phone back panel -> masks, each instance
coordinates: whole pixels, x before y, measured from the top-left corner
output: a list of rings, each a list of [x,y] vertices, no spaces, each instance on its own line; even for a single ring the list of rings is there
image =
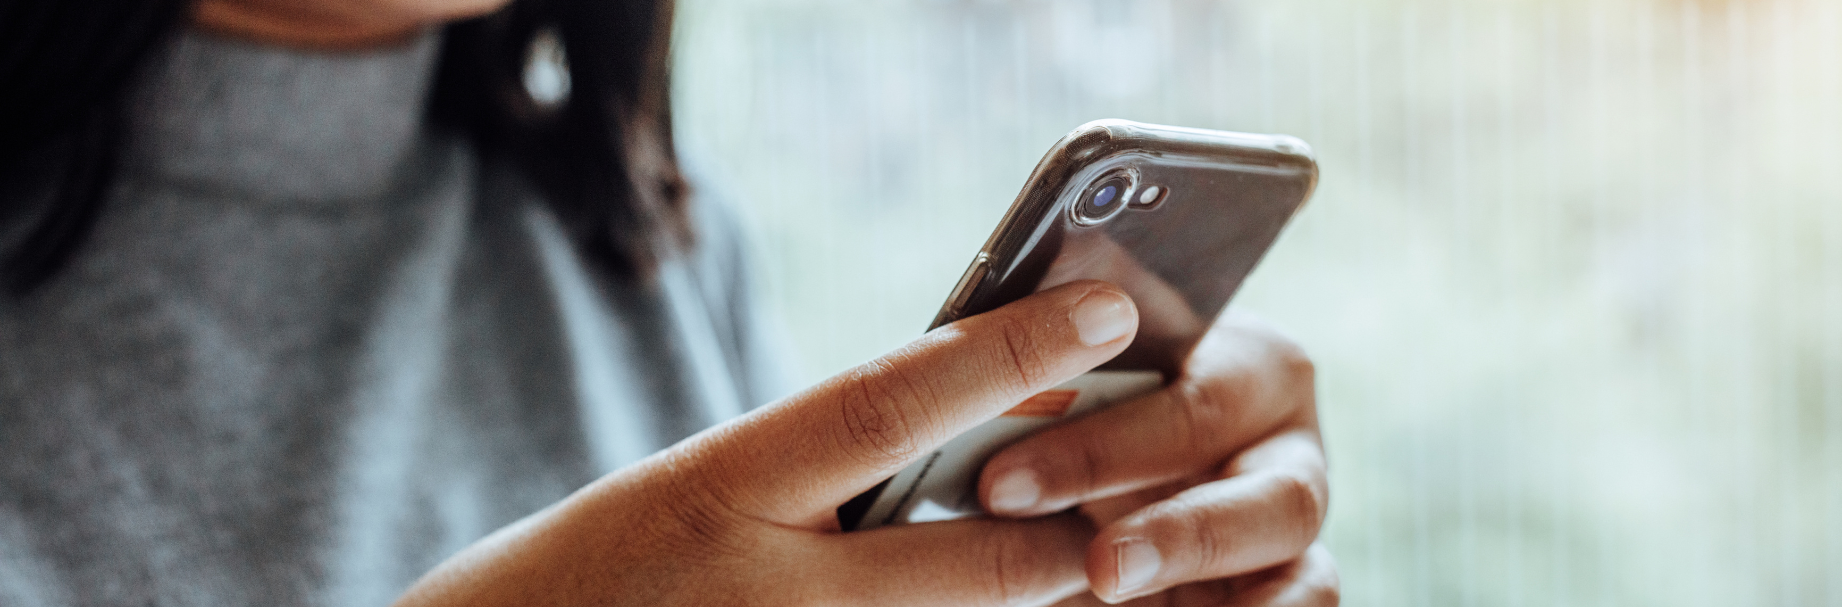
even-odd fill
[[[976,258],[933,323],[933,327],[998,307],[1034,292],[1079,279],[1100,279],[1118,284],[1133,297],[1141,312],[1140,331],[1132,346],[1103,368],[1156,369],[1173,373],[1314,189],[1318,170],[1307,145],[1290,136],[1245,134],[1106,120],[1085,124],[1060,140],[1041,161],[1003,221]],[[1119,186],[1105,207],[1096,205],[1107,185]]]
[[[1086,380],[1143,378],[1150,369],[1171,377],[1315,186],[1317,169],[1308,147],[1298,139],[1277,135],[1253,135],[1104,120],[1086,124],[1061,139],[1037,166],[1016,201],[957,285],[930,328],[990,310],[1040,290],[1081,279],[1101,279],[1119,285],[1132,296],[1140,312],[1139,334],[1122,354],[1101,368],[1124,373],[1083,375]],[[924,503],[951,518],[977,512],[976,479],[981,462],[1004,443],[992,434],[1019,435],[1049,421],[1004,417],[974,429],[839,508],[840,526],[847,530],[911,520]],[[1121,186],[1108,197],[1100,194],[1108,184]]]

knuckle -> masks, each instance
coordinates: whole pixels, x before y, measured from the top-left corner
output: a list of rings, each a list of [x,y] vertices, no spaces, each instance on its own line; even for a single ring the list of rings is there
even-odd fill
[[[1287,395],[1301,399],[1300,406],[1306,409],[1315,407],[1315,364],[1298,345],[1285,341],[1277,351],[1277,360],[1282,380],[1281,385]]]
[[[1074,463],[1072,473],[1065,478],[1084,495],[1092,495],[1101,489],[1102,479],[1107,473],[1107,460],[1101,456],[1102,447],[1096,444],[1097,437],[1087,436],[1075,446],[1076,458],[1054,458],[1049,461],[1061,461]]]
[[[911,372],[904,371],[899,365],[879,360],[868,363],[847,375],[839,393],[838,405],[845,432],[844,440],[846,451],[863,459],[870,465],[881,466],[907,460],[918,450],[916,434],[925,430],[924,411],[933,401],[927,396],[928,390]]]
[[[990,534],[982,544],[982,562],[988,563],[988,571],[992,571],[984,594],[988,599],[987,603],[997,605],[1015,605],[1029,598],[1029,588],[1033,587],[1032,572],[1038,570],[1036,559],[1037,551],[1027,544],[1008,534]]]
[[[1000,317],[993,319],[994,331],[1001,339],[1003,347],[996,355],[1010,364],[1001,366],[1010,371],[1007,382],[1020,391],[1026,391],[1043,384],[1049,375],[1049,364],[1041,350],[1036,347],[1035,328],[1033,324],[1021,319]]]
[[[1189,545],[1194,552],[1197,569],[1195,573],[1224,570],[1232,567],[1237,559],[1238,543],[1227,529],[1222,526],[1213,524],[1209,518],[1200,511],[1193,511],[1176,518],[1173,522],[1173,526],[1165,531],[1164,535],[1176,541],[1172,545]]]
[[[689,558],[710,562],[750,553],[754,548],[749,534],[740,532],[750,518],[733,508],[736,501],[721,483],[692,482],[678,476],[666,477],[658,492],[661,497],[652,503],[660,516],[643,517],[635,528],[636,533],[649,534],[659,543]],[[688,463],[674,462],[672,467],[685,467]],[[668,454],[667,459],[683,457],[677,454]]]
[[[1340,604],[1341,593],[1339,577],[1332,572],[1327,574],[1315,576],[1306,584],[1307,604],[1319,607],[1334,607]]]
[[[1281,376],[1295,382],[1311,382],[1315,377],[1315,364],[1304,348],[1299,343],[1282,332],[1277,328],[1265,322],[1240,317],[1232,325],[1236,330],[1224,332],[1220,338],[1239,344],[1226,349],[1245,352],[1254,357],[1257,366],[1277,370]]]
[[[1315,377],[1315,363],[1300,345],[1288,339],[1281,337],[1273,346],[1275,358],[1286,372],[1287,376],[1296,381],[1313,381]]]
[[[1205,413],[1210,413],[1226,417],[1244,409],[1246,404],[1257,396],[1261,388],[1261,377],[1255,373],[1242,370],[1210,377],[1205,381],[1196,383],[1186,396],[1191,407]]]
[[[1225,428],[1239,427],[1239,417],[1244,409],[1241,405],[1255,388],[1250,378],[1243,374],[1234,374],[1198,384],[1182,384],[1188,386],[1181,391],[1178,421],[1182,426],[1177,436],[1186,441],[1191,450],[1201,450],[1206,446],[1214,443],[1219,431]]]
[[[674,548],[679,555],[698,563],[718,563],[739,559],[757,550],[750,535],[741,532],[736,516],[722,508],[705,505],[676,509],[668,523],[669,537],[673,538]]]
[[[1307,546],[1317,537],[1327,511],[1328,501],[1315,482],[1299,473],[1278,473],[1273,476],[1273,481],[1276,485],[1280,502],[1288,519],[1296,524],[1295,529],[1301,548]]]

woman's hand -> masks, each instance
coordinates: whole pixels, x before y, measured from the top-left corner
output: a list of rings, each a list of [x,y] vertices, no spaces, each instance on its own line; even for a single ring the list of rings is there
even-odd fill
[[[1113,603],[1146,596],[1145,602],[1162,605],[1335,605],[1338,600],[1338,576],[1328,552],[1314,544],[1327,508],[1326,465],[1316,417],[1312,366],[1300,349],[1265,324],[1232,312],[1217,323],[1191,357],[1179,381],[1158,392],[1033,435],[995,455],[982,472],[980,494],[988,510],[1005,516],[1024,517],[1060,511],[1076,505],[1101,529],[1086,551],[1086,571],[1095,593],[1072,598],[1066,604],[1092,603],[1095,595]]]
[[[751,414],[696,435],[657,455],[596,481],[568,498],[471,546],[426,575],[399,603],[403,605],[1016,605],[1049,603],[1084,591],[1093,526],[1082,516],[1070,513],[1027,520],[970,520],[837,533],[834,508],[960,433],[1120,353],[1137,330],[1137,312],[1125,294],[1105,283],[1080,282],[1045,291],[1003,308],[939,328],[902,349]],[[1070,503],[1137,482],[1096,475],[1084,492],[1062,491],[1060,472],[1044,469],[1046,503]],[[1189,562],[1182,545],[1159,543],[1172,563]],[[1193,456],[1165,453],[1146,443],[1160,458]],[[1275,514],[1257,520],[1287,520]]]
[[[1080,504],[1081,511],[1020,520],[969,520],[837,533],[834,508],[962,432],[1120,353],[1138,328],[1136,310],[1123,293],[1104,283],[1080,282],[1052,289],[989,313],[942,327],[899,351],[707,432],[592,484],[569,498],[470,547],[426,576],[401,600],[402,605],[715,604],[814,605],[1022,605],[1090,601],[1089,584],[1109,600],[1141,596],[1169,588],[1173,603],[1334,604],[1335,571],[1321,550],[1306,551],[1322,519],[1325,492],[1322,450],[1318,443],[1309,366],[1294,347],[1263,328],[1232,318],[1219,325],[1192,358],[1184,378],[1170,388],[1020,442],[991,460],[980,493],[994,511],[1013,516],[1043,515]]]

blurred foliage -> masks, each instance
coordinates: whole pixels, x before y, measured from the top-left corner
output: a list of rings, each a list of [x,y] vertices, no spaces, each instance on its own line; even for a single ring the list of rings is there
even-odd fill
[[[1842,452],[1842,72],[1842,2],[1788,1],[1043,0],[1010,2],[959,0],[686,0],[680,10],[677,102],[684,146],[745,212],[769,287],[815,380],[916,337],[1046,147],[1075,124],[1102,117],[1301,136],[1318,148],[1325,180],[1315,196],[1236,301],[1286,326],[1317,358],[1335,498],[1326,540],[1340,558],[1349,605],[1842,605]]]

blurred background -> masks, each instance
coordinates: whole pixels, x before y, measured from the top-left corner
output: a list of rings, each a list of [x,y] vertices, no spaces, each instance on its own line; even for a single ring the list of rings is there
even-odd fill
[[[1323,183],[1233,304],[1279,322],[1315,356],[1332,469],[1333,503],[1325,540],[1341,561],[1346,605],[1842,605],[1842,107],[1842,2],[1703,0],[1015,0],[682,0],[675,65],[682,142],[742,205],[774,305],[794,334],[807,380],[826,376],[917,337],[1047,146],[1079,123],[1106,116],[1207,128],[1297,134],[1317,147]]]

